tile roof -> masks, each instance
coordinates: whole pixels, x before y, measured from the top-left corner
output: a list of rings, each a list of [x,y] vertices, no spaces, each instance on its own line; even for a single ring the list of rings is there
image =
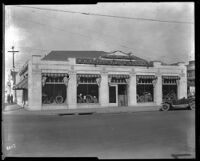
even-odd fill
[[[65,61],[69,58],[78,58],[82,57],[89,58],[97,58],[102,55],[109,54],[108,52],[100,51],[51,51],[50,53],[43,58],[41,59],[44,60],[61,61]]]

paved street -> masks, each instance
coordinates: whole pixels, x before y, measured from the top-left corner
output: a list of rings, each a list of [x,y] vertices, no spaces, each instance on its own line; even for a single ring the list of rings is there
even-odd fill
[[[57,115],[3,115],[3,133],[6,156],[26,156],[30,157],[35,156],[44,156],[51,157],[55,156],[68,157],[90,157],[109,158],[172,158],[171,154],[191,154],[191,157],[194,157],[195,145],[195,112],[187,110],[178,110],[174,111],[162,112],[158,111],[150,112],[126,113],[82,115],[65,115],[61,116]]]

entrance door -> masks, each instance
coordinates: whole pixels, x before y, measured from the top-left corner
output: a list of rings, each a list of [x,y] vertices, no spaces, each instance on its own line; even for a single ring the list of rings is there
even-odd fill
[[[127,91],[127,85],[123,84],[119,84],[118,87],[118,106],[128,106]]]
[[[118,102],[118,97],[117,92],[118,88],[117,90],[117,85],[110,85],[109,88],[109,104],[112,106],[117,106]]]

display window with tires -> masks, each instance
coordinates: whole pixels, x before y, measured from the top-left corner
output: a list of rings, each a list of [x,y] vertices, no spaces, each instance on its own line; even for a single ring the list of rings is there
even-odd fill
[[[99,87],[101,79],[100,75],[96,74],[78,74],[77,77],[77,103],[81,104],[86,103],[88,104],[93,103],[91,104],[99,103]]]
[[[178,82],[179,84],[180,77],[176,76],[162,76],[162,97],[163,101],[170,100],[176,100],[177,98]]]
[[[66,104],[67,102],[67,88],[69,77],[70,76],[66,73],[43,73],[42,76],[42,104],[44,105],[46,104],[51,105],[49,104],[55,105],[59,105]]]
[[[154,101],[154,86],[153,81],[157,79],[156,78],[154,75],[138,75],[136,76],[137,86],[137,103],[152,102]]]

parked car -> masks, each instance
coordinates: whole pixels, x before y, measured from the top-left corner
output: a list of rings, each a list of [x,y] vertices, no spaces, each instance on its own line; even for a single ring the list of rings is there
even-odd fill
[[[193,96],[189,96],[191,97],[185,98],[186,97],[179,99],[172,99],[174,100],[170,99],[166,100],[163,102],[160,110],[162,111],[166,111],[174,109],[182,108],[191,109],[189,110],[194,110],[195,108],[195,97]]]

